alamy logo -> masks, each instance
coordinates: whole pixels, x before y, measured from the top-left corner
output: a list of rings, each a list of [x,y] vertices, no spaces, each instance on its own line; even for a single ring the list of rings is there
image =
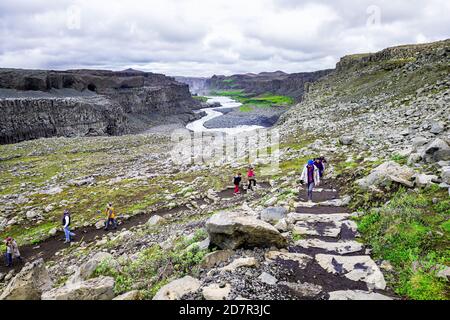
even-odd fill
[[[175,165],[196,165],[219,166],[232,163],[256,165],[260,165],[260,175],[272,175],[279,172],[279,162],[280,158],[279,145],[279,133],[278,129],[259,129],[252,131],[242,132],[238,134],[226,134],[222,132],[192,132],[186,129],[180,129],[173,132],[171,138],[174,146],[171,152],[171,158]]]

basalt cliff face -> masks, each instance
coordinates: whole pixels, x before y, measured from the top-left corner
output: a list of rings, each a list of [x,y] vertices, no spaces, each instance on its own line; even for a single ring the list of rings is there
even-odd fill
[[[243,89],[246,93],[258,95],[266,93],[289,96],[293,98],[297,101],[301,101],[305,92],[308,88],[308,84],[314,82],[330,73],[333,70],[320,70],[322,71],[288,74],[281,71],[271,72],[265,72],[257,74],[247,73],[249,74],[240,74],[229,76],[230,77],[216,75],[206,81],[206,86],[211,90],[230,90]]]
[[[200,104],[192,98],[188,86],[163,75],[137,71],[130,69],[118,72],[98,70],[80,70],[58,71],[9,69],[0,69],[0,143],[11,143],[43,137],[60,136],[115,135],[140,132],[156,124],[175,122],[186,123],[198,117],[192,111]]]

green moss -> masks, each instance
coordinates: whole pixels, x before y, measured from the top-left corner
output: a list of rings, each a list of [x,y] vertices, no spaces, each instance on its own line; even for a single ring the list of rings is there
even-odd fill
[[[199,101],[202,102],[206,103],[208,101],[208,97],[202,96],[193,96],[194,99]]]
[[[449,264],[450,258],[448,247],[450,243],[450,234],[448,228],[448,215],[434,209],[432,198],[445,200],[448,196],[446,192],[425,190],[418,193],[411,193],[401,188],[389,202],[377,209],[371,211],[358,220],[358,229],[362,234],[365,242],[371,245],[376,258],[388,260],[392,263],[397,273],[388,279],[390,283],[397,293],[413,299],[442,299],[448,295],[443,280],[437,277],[434,271],[438,265]]]

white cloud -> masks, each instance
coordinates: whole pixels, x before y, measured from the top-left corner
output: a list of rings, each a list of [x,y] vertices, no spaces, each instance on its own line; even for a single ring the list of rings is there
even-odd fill
[[[69,69],[85,67],[94,68],[122,69],[130,67],[173,75],[187,75],[210,76],[214,74],[226,74],[282,70],[288,72],[303,72],[333,67],[341,56],[350,53],[376,51],[392,45],[433,41],[447,38],[450,27],[450,2],[446,0],[400,0],[396,1],[380,0],[362,0],[358,1],[338,0],[245,0],[149,0],[145,1],[133,0],[61,0],[57,1],[31,0],[1,0],[0,5],[0,67]],[[366,24],[374,8],[379,8],[379,19],[372,19],[380,24]]]

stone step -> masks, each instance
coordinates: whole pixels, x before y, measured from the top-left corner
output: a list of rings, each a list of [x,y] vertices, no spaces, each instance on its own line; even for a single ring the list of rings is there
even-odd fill
[[[392,298],[378,293],[359,290],[341,290],[343,291],[339,291],[329,292],[330,298],[329,296],[329,300],[393,300]]]
[[[316,262],[324,269],[330,273],[343,275],[347,278],[354,281],[364,281],[368,286],[369,290],[377,289],[384,290],[386,286],[386,283],[383,275],[376,263],[368,256],[364,255],[360,256],[343,256],[337,255],[317,254],[315,257]]]
[[[311,220],[297,221],[292,229],[297,233],[301,235],[319,236],[337,238],[345,228],[346,233],[350,232],[351,236],[349,238],[346,234],[346,239],[352,238],[356,235],[357,231],[357,225],[354,221],[348,220],[327,220],[309,219]]]
[[[289,213],[287,216],[287,221],[290,223],[294,224],[299,221],[303,221],[311,223],[316,222],[339,222],[345,220],[347,220],[352,216],[348,213],[344,213],[322,214],[300,213],[294,212],[296,213]]]
[[[304,248],[313,248],[322,249],[331,252],[335,252],[342,255],[361,251],[363,248],[363,244],[355,241],[347,241],[329,242],[323,241],[319,239],[304,239],[295,242],[295,245]]]

